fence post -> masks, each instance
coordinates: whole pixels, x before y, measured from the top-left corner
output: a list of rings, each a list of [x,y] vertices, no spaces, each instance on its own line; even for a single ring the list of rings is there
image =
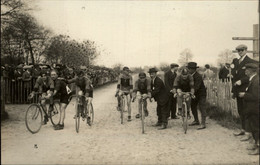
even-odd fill
[[[3,119],[7,117],[7,114],[5,110],[5,83],[3,79],[3,76],[1,76],[1,119]]]

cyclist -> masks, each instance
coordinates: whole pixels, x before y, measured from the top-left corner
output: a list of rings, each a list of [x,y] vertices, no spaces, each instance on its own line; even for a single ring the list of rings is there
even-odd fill
[[[193,96],[194,94],[194,82],[193,78],[189,72],[187,68],[183,68],[185,69],[182,69],[181,74],[177,76],[175,80],[173,85],[173,89],[172,91],[175,95],[177,92],[177,97],[178,111],[178,115],[182,116],[182,102],[183,96],[182,92],[190,92]],[[187,104],[187,110],[188,118],[191,118],[190,113],[190,108],[191,100],[189,100],[189,102]]]
[[[145,116],[147,117],[149,113],[148,112],[147,107],[147,103],[146,99],[149,98],[151,98],[151,92],[150,79],[146,78],[146,74],[144,72],[140,72],[142,73],[139,73],[139,80],[138,78],[135,82],[135,87],[133,91],[133,102],[136,98],[137,95],[138,101],[138,108],[139,112],[136,116],[136,118],[140,118],[141,108],[142,108],[141,101],[142,101],[140,96],[143,95],[143,100]]]
[[[54,84],[54,91],[53,93],[54,99],[59,99],[60,101],[60,112],[61,118],[60,123],[59,123],[55,126],[55,130],[60,130],[64,128],[65,112],[65,110],[67,106],[69,103],[69,98],[70,96],[67,91],[66,84],[67,86],[66,82],[61,79],[58,78],[58,71],[54,69],[50,72],[52,80],[53,80]]]
[[[48,111],[48,114],[49,116],[50,114],[53,109],[53,99],[54,85],[54,81],[50,78],[52,77],[48,76],[46,71],[42,71],[40,75],[40,77],[38,77],[35,83],[34,88],[32,92],[29,97],[29,98],[33,98],[35,94],[35,92],[39,91],[39,93],[41,93],[42,98],[41,103],[43,106],[44,110],[46,110],[47,111],[46,103],[46,99],[49,100],[50,100],[50,107]],[[44,119],[43,124],[47,124],[48,120],[48,116],[44,115]]]
[[[86,97],[87,107],[88,110],[92,102],[93,98],[93,86],[90,79],[87,77],[83,70],[76,70],[76,77],[72,79],[68,80],[68,83],[75,83],[76,87],[76,92],[77,94],[81,94],[81,93]],[[90,118],[91,120],[90,116],[87,116],[87,122],[90,126],[91,123]],[[76,116],[75,114],[74,119]],[[84,115],[83,117],[85,117]],[[76,112],[75,113],[76,115]]]
[[[132,79],[133,79],[131,75],[130,74],[130,69],[128,67],[124,67],[122,72],[123,73],[119,75],[117,87],[116,95],[118,102],[118,109],[119,111],[121,95],[126,95],[128,110],[128,121],[131,121],[131,97],[133,90],[133,84]]]

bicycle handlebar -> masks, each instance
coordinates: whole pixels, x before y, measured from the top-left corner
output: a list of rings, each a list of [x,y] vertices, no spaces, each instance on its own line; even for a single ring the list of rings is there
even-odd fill
[[[192,98],[195,99],[196,97],[193,93],[189,92],[178,92],[174,94],[174,98],[178,97],[176,96],[180,94],[179,93],[183,94],[184,95],[188,95]]]

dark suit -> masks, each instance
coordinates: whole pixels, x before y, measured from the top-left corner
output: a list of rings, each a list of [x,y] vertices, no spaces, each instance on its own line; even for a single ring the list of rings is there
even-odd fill
[[[197,71],[193,74],[194,84],[194,88],[195,92],[194,94],[196,98],[191,100],[191,107],[192,113],[194,117],[195,121],[199,121],[198,116],[197,110],[197,106],[199,103],[199,108],[201,112],[202,124],[206,125],[205,124],[206,118],[206,88],[203,81],[202,75],[200,75]]]
[[[157,103],[157,109],[158,123],[168,123],[169,111],[168,105],[169,97],[169,93],[168,93],[162,80],[158,77],[155,78],[155,79],[151,81],[151,87],[152,91],[151,92],[152,96]]]
[[[221,79],[223,83],[224,82],[226,78],[228,82],[229,80],[230,82],[230,78],[228,78],[229,70],[229,69],[224,66],[224,67],[221,68],[219,72],[219,79]]]
[[[259,138],[259,76],[257,75],[255,75],[249,83],[248,89],[246,91],[244,97],[245,109],[244,113],[246,121],[248,127],[247,130],[248,130],[253,133],[252,134],[256,142]]]
[[[165,81],[163,82],[165,82],[165,86],[169,94],[169,109],[171,118],[177,117],[176,116],[176,105],[177,99],[172,96],[174,95],[170,92],[173,88],[173,84],[175,79],[177,75],[176,72],[173,72],[170,70],[166,72],[164,76]]]
[[[233,86],[232,91],[232,93],[236,96],[237,100],[237,107],[239,115],[241,119],[242,127],[242,129],[245,129],[245,125],[244,106],[244,98],[242,98],[238,97],[238,93],[241,92],[245,92],[246,88],[248,87],[249,79],[245,74],[245,64],[250,63],[256,63],[256,61],[255,61],[247,56],[246,56],[240,64],[239,63],[237,59],[235,64],[234,62],[234,66],[235,65],[233,72],[233,82],[234,84],[237,80],[238,82],[240,79],[242,84],[239,86]]]

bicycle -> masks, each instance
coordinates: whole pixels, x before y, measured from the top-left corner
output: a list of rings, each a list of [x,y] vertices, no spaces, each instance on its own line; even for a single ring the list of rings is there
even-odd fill
[[[34,94],[39,95],[38,102],[39,103],[34,103],[30,104],[26,112],[25,119],[25,123],[28,130],[33,134],[39,132],[40,128],[41,129],[43,121],[43,114],[49,118],[46,119],[50,118],[50,120],[53,126],[55,126],[59,123],[61,119],[60,108],[60,103],[58,100],[54,100],[53,106],[53,110],[50,111],[48,116],[47,109],[46,111],[43,107],[43,104],[40,102],[43,100],[47,100],[41,96],[41,93],[36,93]],[[29,95],[28,98],[29,100],[31,97],[31,95]],[[48,109],[49,110],[50,108],[50,104]]]
[[[174,94],[174,97],[177,97],[177,95],[183,94],[181,95],[182,99],[182,115],[181,113],[183,123],[182,124],[184,131],[185,135],[187,133],[188,125],[188,113],[187,104],[191,105],[190,104],[191,98],[194,99],[195,97],[195,95],[190,92],[180,92],[182,93]],[[189,107],[189,113],[191,110],[190,105]]]
[[[141,95],[136,96],[140,98],[138,99],[141,99],[141,110],[140,114],[141,118],[140,116],[141,121],[142,133],[144,134],[145,133],[144,124],[145,116],[149,114],[145,114],[144,107],[145,109],[144,105],[144,101],[145,102],[147,98],[146,97],[145,99],[143,94]],[[134,98],[132,102],[136,101],[134,100]],[[153,102],[151,100],[150,98],[150,102]],[[147,111],[146,113],[148,113]]]
[[[94,111],[92,103],[91,102],[88,110],[87,107],[88,102],[86,101],[86,97],[83,95],[72,95],[71,97],[70,95],[70,100],[72,97],[76,97],[76,102],[75,106],[76,110],[75,119],[75,128],[77,133],[79,133],[80,121],[80,117],[82,117],[82,121],[84,121],[86,118],[86,124],[90,125],[91,127],[94,121]]]

